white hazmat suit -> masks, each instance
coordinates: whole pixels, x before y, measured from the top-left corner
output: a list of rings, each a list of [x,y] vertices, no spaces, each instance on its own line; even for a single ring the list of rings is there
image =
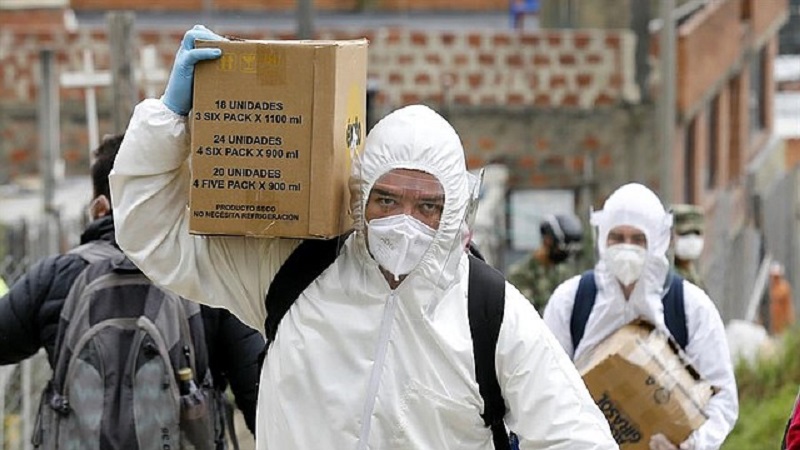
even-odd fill
[[[621,187],[609,196],[602,210],[592,213],[592,225],[598,228],[597,242],[600,257],[594,271],[597,288],[596,302],[586,324],[584,336],[574,349],[569,325],[580,277],[576,276],[562,283],[553,293],[544,314],[544,320],[573,361],[579,360],[615,331],[637,318],[643,318],[667,333],[661,300],[670,264],[666,256],[670,241],[672,218],[664,209],[657,196],[643,185],[632,183]],[[718,311],[704,290],[685,280],[683,284],[688,343],[685,350],[693,365],[704,378],[720,390],[709,402],[705,410],[709,418],[690,438],[694,444],[693,450],[717,450],[733,427],[738,415],[738,397],[724,327]],[[629,299],[625,300],[620,284],[608,268],[604,259],[609,230],[621,225],[632,226],[644,232],[647,240],[647,255],[642,273]]]
[[[353,168],[355,233],[347,239],[339,258],[304,291],[281,322],[261,373],[257,423],[257,449],[492,449],[492,435],[480,417],[484,405],[476,381],[471,337],[467,315],[468,259],[459,241],[469,199],[469,183],[460,139],[446,121],[425,106],[411,106],[395,112],[375,126]],[[188,234],[189,150],[185,119],[169,111],[160,101],[146,100],[136,108],[111,177],[118,241],[129,256],[149,277],[191,300],[228,309],[252,327],[263,330],[265,294],[275,274],[300,241],[288,239],[197,237]],[[505,313],[498,340],[495,363],[499,382],[508,410],[505,423],[520,436],[521,449],[617,449],[605,420],[590,397],[576,370],[528,301],[510,285],[506,284]],[[395,168],[414,169],[434,175],[445,189],[445,205],[435,239],[417,267],[393,291],[366,248],[363,204],[377,178]]]

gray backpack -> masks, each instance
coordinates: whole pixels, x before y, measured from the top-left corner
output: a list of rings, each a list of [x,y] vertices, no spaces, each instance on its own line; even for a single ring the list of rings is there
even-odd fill
[[[33,443],[39,449],[121,449],[142,450],[187,449],[210,450],[224,447],[224,427],[216,391],[213,387],[208,366],[200,307],[152,284],[116,247],[106,243],[90,243],[71,251],[90,263],[74,282],[62,309],[56,343],[57,360],[52,378],[42,397]],[[179,380],[177,373],[189,374],[191,368],[191,379]]]

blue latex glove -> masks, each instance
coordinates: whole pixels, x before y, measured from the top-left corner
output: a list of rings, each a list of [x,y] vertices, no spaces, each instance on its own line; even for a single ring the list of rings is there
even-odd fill
[[[221,54],[221,50],[216,48],[210,48],[194,49],[195,39],[208,40],[227,40],[201,25],[195,25],[192,29],[186,32],[177,53],[162,101],[169,109],[179,115],[186,116],[192,108],[192,94],[194,71],[194,66],[198,61],[218,58]]]

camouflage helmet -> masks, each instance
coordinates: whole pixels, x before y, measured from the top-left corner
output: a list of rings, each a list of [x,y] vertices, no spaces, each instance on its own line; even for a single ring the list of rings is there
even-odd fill
[[[672,206],[674,232],[679,235],[693,233],[704,234],[704,213],[701,207],[689,204],[677,204]]]

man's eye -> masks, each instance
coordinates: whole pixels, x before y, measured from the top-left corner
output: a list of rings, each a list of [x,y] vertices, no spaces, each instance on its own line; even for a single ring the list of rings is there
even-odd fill
[[[441,204],[435,203],[424,203],[420,205],[420,207],[421,211],[426,214],[441,213],[441,212],[443,208]]]
[[[382,197],[377,199],[377,203],[381,206],[386,207],[392,206],[396,204],[396,202],[394,199],[386,197]]]

